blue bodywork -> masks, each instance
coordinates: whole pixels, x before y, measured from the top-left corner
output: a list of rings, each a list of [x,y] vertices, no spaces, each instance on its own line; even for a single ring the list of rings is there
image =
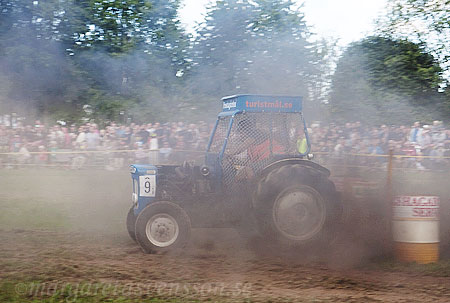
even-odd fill
[[[234,114],[241,112],[289,112],[300,113],[302,110],[302,98],[298,96],[278,96],[256,95],[235,95],[222,98],[223,104],[222,111],[219,116],[223,115]]]
[[[136,194],[136,201],[133,201],[134,205],[134,214],[137,215],[150,203],[155,199],[155,194],[153,197],[149,196],[140,196],[141,191],[146,190],[141,187],[140,177],[145,178],[145,176],[154,176],[155,180],[155,185],[157,181],[157,167],[153,165],[140,165],[134,164],[130,166],[132,178],[133,190],[133,195]]]

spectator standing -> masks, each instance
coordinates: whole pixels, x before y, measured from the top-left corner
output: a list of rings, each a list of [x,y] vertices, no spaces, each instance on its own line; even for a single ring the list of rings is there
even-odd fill
[[[63,126],[62,131],[64,135],[64,141],[63,148],[66,149],[71,149],[72,147],[72,141],[73,137],[72,136],[69,132],[68,128]]]
[[[423,154],[424,155],[429,155],[429,153],[432,147],[432,138],[430,133],[431,129],[432,128],[428,125],[424,125],[422,131],[418,137],[416,142],[420,145],[421,151]]]
[[[379,138],[375,138],[371,140],[371,144],[369,145],[368,150],[369,154],[376,155],[382,155],[384,152],[382,148],[380,143],[380,139]]]
[[[96,129],[95,126],[91,126],[85,134],[86,146],[88,150],[97,150],[99,145],[100,145],[100,138],[99,134]]]
[[[136,134],[136,141],[141,143],[143,146],[143,148],[146,148],[148,145],[150,134],[146,129],[146,127],[145,126],[141,126]]]
[[[47,153],[46,152],[45,146],[41,145],[39,147],[38,145],[38,150],[40,153],[36,155],[35,160],[36,164],[47,164],[49,158]]]
[[[31,159],[31,155],[28,149],[28,145],[26,144],[21,144],[21,146],[18,152],[19,154],[17,158],[17,161],[19,165],[27,164],[29,163]]]
[[[150,154],[150,159],[149,159],[151,164],[158,164],[159,151],[159,147],[158,140],[156,133],[151,133],[150,136],[149,144]]]
[[[420,122],[415,122],[412,128],[411,129],[409,136],[409,140],[411,143],[415,143],[418,142],[418,139],[421,135],[422,129],[420,126]]]
[[[164,162],[168,163],[173,149],[170,147],[168,142],[164,140],[162,148],[160,148],[159,153],[160,153],[160,157],[159,159]]]
[[[429,155],[435,157],[439,157],[436,159],[430,159],[431,165],[430,163],[430,168],[436,169],[438,170],[445,169],[446,159],[445,159],[441,157],[445,157],[446,153],[446,150],[444,146],[444,143],[438,143],[435,148],[431,150]]]
[[[445,144],[445,142],[447,139],[447,137],[446,130],[441,128],[433,128],[431,135],[432,140],[433,144],[438,144],[440,143]]]
[[[79,128],[78,135],[75,142],[76,142],[76,148],[82,150],[86,148],[86,135],[85,130],[83,126],[80,126]]]
[[[333,153],[334,157],[339,158],[343,156],[345,151],[345,137],[340,137],[338,141],[333,150]]]

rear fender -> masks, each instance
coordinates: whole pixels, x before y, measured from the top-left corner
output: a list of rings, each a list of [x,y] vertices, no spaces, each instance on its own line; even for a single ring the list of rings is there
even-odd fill
[[[326,177],[328,178],[330,175],[330,171],[326,168],[314,162],[307,160],[296,158],[286,158],[288,159],[284,159],[276,161],[272,163],[263,169],[259,178],[264,178],[271,171],[285,165],[298,164],[299,164],[303,166],[311,168],[316,171],[322,174]]]

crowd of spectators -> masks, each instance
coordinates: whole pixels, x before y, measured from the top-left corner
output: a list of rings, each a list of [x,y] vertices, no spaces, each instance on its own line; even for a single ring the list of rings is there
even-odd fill
[[[366,165],[369,163],[386,163],[386,157],[368,157],[367,155],[377,156],[378,155],[387,155],[391,149],[393,154],[406,157],[398,157],[403,160],[399,162],[402,167],[406,167],[420,169],[437,169],[441,168],[443,164],[449,164],[448,160],[450,148],[450,129],[446,128],[441,121],[435,121],[431,124],[427,124],[421,125],[421,122],[416,122],[410,127],[402,125],[397,126],[393,125],[383,125],[376,127],[363,126],[360,122],[350,123],[340,126],[332,124],[325,126],[318,124],[312,124],[311,135],[313,149],[320,155],[321,153],[326,154],[328,158],[335,159],[346,158],[351,164]]]
[[[190,124],[182,122],[153,123],[122,125],[113,123],[101,129],[96,123],[88,123],[79,126],[56,124],[48,127],[38,120],[32,125],[24,125],[20,122],[13,124],[0,123],[0,166],[7,167],[29,164],[33,165],[66,164],[76,169],[88,165],[104,165],[108,168],[115,169],[122,167],[130,162],[143,163],[172,162],[201,154],[207,145],[212,125],[202,121]],[[313,150],[322,159],[345,159],[353,164],[364,165],[378,161],[386,162],[385,158],[358,156],[362,155],[385,155],[392,149],[395,155],[416,156],[429,156],[437,158],[417,157],[404,159],[402,166],[420,169],[438,169],[449,163],[450,142],[450,130],[439,120],[427,125],[417,122],[410,126],[383,125],[376,127],[366,126],[359,122],[349,123],[343,125],[314,123],[308,128]]]
[[[181,122],[166,123],[162,124],[156,123],[121,125],[113,123],[101,129],[96,123],[87,123],[78,127],[74,125],[68,126],[58,124],[48,127],[39,121],[35,121],[34,125],[23,125],[19,123],[12,126],[0,125],[0,161],[3,165],[46,164],[69,164],[75,168],[90,165],[104,165],[111,168],[119,168],[130,162],[145,163],[151,162],[153,163],[174,160],[175,150],[182,152],[181,156],[191,155],[197,151],[203,151],[208,141],[211,125],[201,121],[195,124],[188,124]]]

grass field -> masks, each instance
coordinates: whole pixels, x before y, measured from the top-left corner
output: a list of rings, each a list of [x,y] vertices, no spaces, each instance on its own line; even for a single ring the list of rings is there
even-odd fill
[[[77,171],[57,169],[21,169],[17,170],[0,170],[0,302],[197,302],[202,301],[225,302],[445,302],[450,296],[450,263],[449,246],[443,243],[443,260],[435,265],[399,264],[390,257],[379,257],[375,260],[355,261],[355,250],[344,249],[338,255],[330,252],[324,260],[303,256],[288,259],[272,258],[248,250],[234,231],[197,231],[185,253],[174,255],[145,255],[128,236],[125,227],[125,215],[130,206],[131,184],[128,171]],[[441,176],[434,181],[432,191],[444,197],[448,192],[448,180]],[[422,174],[420,179],[411,186],[416,189],[431,178]],[[443,211],[448,212],[448,201],[443,202]],[[400,188],[402,183],[400,176],[395,176]],[[443,217],[448,224],[450,215],[446,213]],[[405,187],[398,190],[411,190]]]
[[[2,211],[0,215],[0,229],[37,229],[60,230],[99,229],[112,233],[123,231],[123,214],[131,206],[130,193],[131,181],[127,172],[92,171],[86,171],[46,170],[0,170],[0,198],[2,205]]]

